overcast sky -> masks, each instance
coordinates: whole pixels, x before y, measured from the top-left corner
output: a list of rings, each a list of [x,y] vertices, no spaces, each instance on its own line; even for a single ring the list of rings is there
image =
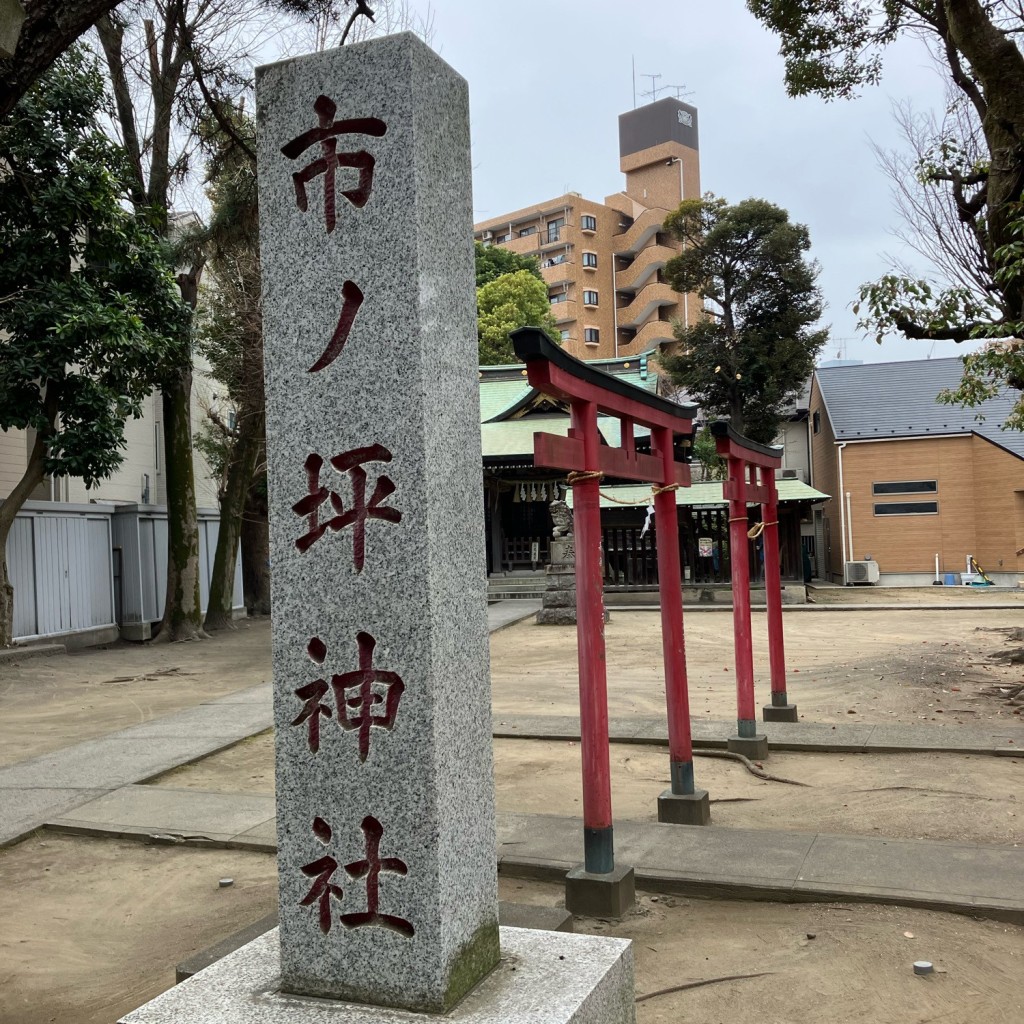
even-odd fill
[[[658,85],[686,86],[685,100],[700,110],[701,187],[734,202],[755,195],[787,208],[792,219],[809,226],[813,255],[822,265],[820,281],[828,306],[824,318],[834,337],[821,358],[843,355],[872,362],[956,355],[963,350],[954,344],[887,340],[881,347],[857,329],[851,307],[861,283],[877,278],[889,268],[884,253],[901,251],[891,231],[898,223],[887,178],[878,167],[871,142],[890,148],[901,145],[892,117],[893,100],[911,99],[920,110],[942,105],[943,87],[921,43],[905,42],[890,49],[883,83],[852,102],[787,98],[777,41],[747,11],[741,0],[431,0],[434,22],[433,47],[469,81],[472,117],[475,220],[482,220],[574,190],[598,202],[624,186],[618,167],[617,116],[633,107],[632,61],[635,57],[638,106],[652,82],[642,73],[661,74]],[[410,0],[414,8],[426,10],[426,0]]]

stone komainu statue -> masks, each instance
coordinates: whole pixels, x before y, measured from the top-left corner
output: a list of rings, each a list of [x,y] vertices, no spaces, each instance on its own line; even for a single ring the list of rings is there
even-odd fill
[[[552,537],[556,539],[573,536],[573,516],[564,500],[556,500],[550,503],[549,508],[553,523]]]

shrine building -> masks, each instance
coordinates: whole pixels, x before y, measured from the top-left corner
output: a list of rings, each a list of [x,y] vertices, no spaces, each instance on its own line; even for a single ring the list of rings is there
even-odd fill
[[[528,577],[542,575],[549,559],[552,522],[549,504],[556,499],[573,502],[565,473],[533,466],[534,432],[567,436],[570,423],[567,405],[541,393],[529,385],[524,365],[480,366],[479,374],[488,571],[492,594],[529,588]],[[601,484],[601,509],[606,591],[657,590],[656,522],[652,520],[645,532],[651,487],[606,478]],[[693,464],[694,484],[675,490],[684,586],[727,586],[730,580],[728,506],[720,481],[700,481],[700,466]],[[780,551],[783,581],[802,582],[815,566],[813,512],[828,497],[806,484],[804,471],[792,467],[801,463],[808,447],[806,415],[796,415],[792,423],[784,425],[780,440],[784,467],[777,473]],[[662,379],[646,354],[636,357],[590,361],[590,365],[649,392],[658,394]],[[604,444],[619,446],[619,419],[601,416],[598,422]],[[759,540],[750,543],[751,578],[755,584],[764,578]],[[636,427],[636,450],[649,452],[650,438],[640,426]],[[751,507],[751,526],[756,524],[759,506]]]

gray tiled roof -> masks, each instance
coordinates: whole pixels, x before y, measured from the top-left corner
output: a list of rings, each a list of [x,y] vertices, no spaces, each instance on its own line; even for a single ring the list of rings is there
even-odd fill
[[[938,403],[935,398],[942,389],[956,387],[962,376],[963,367],[960,357],[820,368],[816,375],[837,440],[864,440],[874,438],[902,438],[975,433],[1024,459],[1024,432],[1000,429],[1019,394],[1010,390],[972,410]]]

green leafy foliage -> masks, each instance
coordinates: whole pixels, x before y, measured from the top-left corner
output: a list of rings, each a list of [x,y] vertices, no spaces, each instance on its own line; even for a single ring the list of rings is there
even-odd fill
[[[142,218],[126,212],[126,170],[123,152],[106,137],[98,122],[104,111],[103,81],[87,51],[76,47],[63,56],[23,98],[0,131],[0,376],[0,430],[34,428],[45,441],[44,470],[49,475],[82,477],[88,486],[109,475],[121,462],[126,419],[141,415],[141,403],[159,379],[162,369],[187,353],[187,311],[178,297],[166,248]]]
[[[477,289],[479,358],[480,365],[495,365],[516,363],[516,357],[508,336],[510,331],[523,326],[540,327],[554,341],[559,342],[560,338],[551,309],[546,285],[528,270],[518,270],[497,277]]]
[[[708,416],[727,416],[735,428],[758,442],[772,443],[787,406],[810,376],[816,356],[827,339],[827,329],[814,329],[824,307],[816,281],[819,267],[805,257],[811,245],[806,227],[790,223],[786,211],[762,199],[749,199],[732,206],[709,193],[701,199],[686,200],[666,218],[664,229],[683,243],[683,252],[667,264],[665,274],[675,291],[700,294],[706,311],[694,326],[677,323],[675,333],[681,352],[661,359],[672,381],[686,390]]]
[[[537,257],[521,255],[500,246],[487,246],[475,241],[475,259],[476,285],[478,289],[501,276],[526,270],[539,281],[543,281]]]

